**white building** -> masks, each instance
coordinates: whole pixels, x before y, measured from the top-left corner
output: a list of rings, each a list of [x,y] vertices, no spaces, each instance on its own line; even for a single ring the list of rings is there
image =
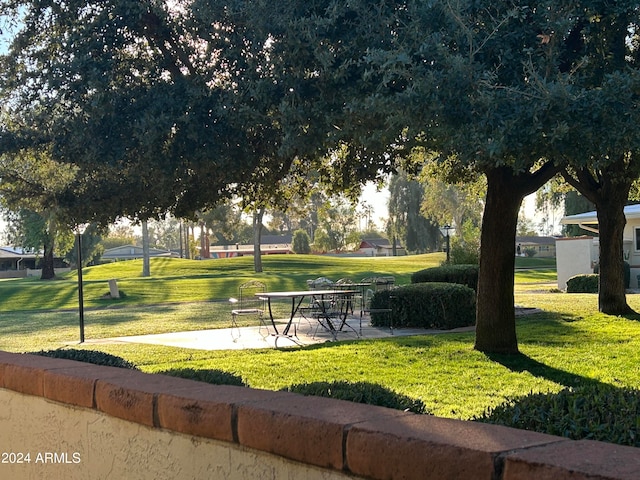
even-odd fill
[[[598,237],[585,237],[565,238],[556,240],[556,252],[558,279],[558,288],[566,290],[566,280],[574,275],[593,273],[593,267],[598,261],[598,250],[599,246]],[[629,205],[624,208],[626,223],[623,235],[623,250],[624,260],[630,264],[631,270],[631,288],[639,288],[637,277],[640,273],[640,205]],[[562,224],[574,224],[580,226],[583,230],[599,233],[598,227],[597,212],[593,211],[564,217],[561,221]]]

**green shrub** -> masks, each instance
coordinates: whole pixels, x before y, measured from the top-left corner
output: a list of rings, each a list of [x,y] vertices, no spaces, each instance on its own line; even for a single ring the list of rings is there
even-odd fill
[[[465,243],[452,243],[450,250],[450,263],[454,265],[461,265],[479,263],[479,254],[478,245]]]
[[[476,291],[478,282],[479,266],[474,264],[464,264],[460,265],[446,265],[424,269],[413,273],[411,277],[411,283],[440,282],[462,284]]]
[[[317,382],[292,385],[281,390],[287,391],[309,396],[319,396],[385,407],[422,414],[428,414],[426,407],[421,400],[412,398],[388,389],[380,385],[366,382],[332,381],[334,382]]]
[[[599,274],[580,274],[572,277],[567,280],[567,293],[598,293]]]
[[[100,365],[117,367],[121,368],[136,369],[138,368],[132,363],[120,357],[99,351],[74,349],[58,349],[52,350],[33,352],[32,354],[48,357],[67,359]]]
[[[465,221],[460,229],[456,229],[456,235],[450,236],[450,263],[459,265],[470,264],[479,264],[480,242],[480,229],[478,225],[475,225],[472,220]]]
[[[292,250],[297,254],[307,254],[311,253],[310,238],[306,231],[301,229],[295,231],[293,235],[292,246]]]
[[[203,369],[182,368],[178,369],[173,369],[157,372],[155,373],[189,379],[217,385],[247,386],[242,377],[225,371],[214,369]]]
[[[566,388],[558,393],[542,394],[531,394],[527,396],[510,400],[495,408],[487,410],[482,416],[472,419],[480,422],[496,424],[576,439],[587,439],[640,447],[640,389],[618,388],[607,385],[590,385],[573,389]]]
[[[475,292],[466,286],[452,283],[416,283],[387,290],[382,290],[375,293],[371,301],[371,310],[391,307],[391,315],[371,313],[371,325],[376,326],[389,326],[389,319],[395,328],[408,327],[448,329],[466,326],[475,325]]]
[[[530,258],[535,256],[537,253],[536,249],[534,248],[525,248],[523,252],[526,256]]]

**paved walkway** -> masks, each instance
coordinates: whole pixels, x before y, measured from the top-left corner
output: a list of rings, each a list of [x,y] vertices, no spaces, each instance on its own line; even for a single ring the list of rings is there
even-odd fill
[[[237,329],[230,328],[180,332],[134,336],[118,337],[102,339],[87,339],[85,344],[124,343],[139,343],[205,350],[228,350],[274,348],[286,348],[304,346],[333,341],[333,335],[321,327],[316,329],[316,324],[307,323],[303,320],[296,327],[295,336],[276,336],[268,333],[264,327],[244,327]],[[369,324],[368,318],[363,318],[361,339],[387,338],[394,336],[402,336],[465,332],[473,331],[474,327],[468,327],[445,331],[414,328],[406,328],[390,330],[389,328],[373,327]],[[358,339],[356,332],[360,331],[359,318],[353,318],[348,320],[350,328],[346,327],[337,334],[337,341]],[[269,332],[273,332],[273,328],[269,328]]]

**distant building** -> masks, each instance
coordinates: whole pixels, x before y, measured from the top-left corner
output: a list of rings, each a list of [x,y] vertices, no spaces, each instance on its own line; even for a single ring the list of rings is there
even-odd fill
[[[362,240],[358,249],[357,253],[368,256],[393,256],[393,247],[389,240],[384,238],[378,238],[374,239],[366,239]],[[406,255],[405,249],[396,241],[396,256],[402,256]]]
[[[583,236],[568,238],[558,242],[558,254],[556,259],[558,276],[558,288],[562,289],[566,288],[566,280],[574,275],[592,273],[594,266],[599,260],[599,236]],[[640,288],[640,205],[636,204],[624,206],[625,224],[623,234],[623,260],[629,263],[631,274],[631,288]],[[566,216],[560,222],[564,225],[577,225],[581,228],[599,235],[599,224],[596,210],[584,213]]]
[[[262,235],[260,249],[262,255],[281,254],[287,254],[294,253],[292,249],[292,234],[286,234],[284,235]],[[212,258],[229,258],[254,254],[254,244],[236,244],[234,245],[212,245],[209,251]]]
[[[40,274],[39,266],[43,253],[28,251],[18,247],[4,246],[0,248],[0,278],[17,278],[31,276],[36,276]],[[54,258],[54,267],[56,271],[68,271],[68,266],[60,256]]]
[[[556,243],[557,237],[547,236],[516,236],[516,252],[518,252],[518,245],[520,248],[520,254],[525,257],[526,251],[532,249],[535,251],[535,257],[556,257]]]
[[[101,257],[101,260],[106,261],[116,261],[138,259],[143,258],[143,248],[139,246],[129,245],[125,245],[105,250]],[[176,258],[180,255],[171,251],[153,248],[149,248],[149,253],[150,257],[172,257]]]

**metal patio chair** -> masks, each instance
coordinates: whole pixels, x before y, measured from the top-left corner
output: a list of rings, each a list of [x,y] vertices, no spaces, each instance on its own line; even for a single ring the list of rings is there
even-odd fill
[[[263,282],[252,280],[240,285],[238,291],[238,297],[233,297],[229,298],[229,302],[233,305],[232,313],[232,328],[231,333],[235,342],[240,336],[240,329],[237,322],[237,317],[241,315],[256,315],[259,320],[259,333],[262,334],[262,327],[266,328],[268,335],[268,324],[266,323],[264,314],[266,309],[266,298],[259,295],[266,292],[266,286]],[[237,339],[234,335],[234,332],[237,332]]]

